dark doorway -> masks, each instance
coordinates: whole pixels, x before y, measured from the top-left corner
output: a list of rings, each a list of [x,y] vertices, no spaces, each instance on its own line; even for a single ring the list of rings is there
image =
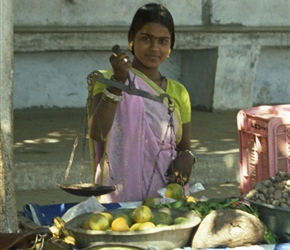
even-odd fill
[[[213,99],[215,79],[216,68],[218,56],[218,51],[217,47],[212,49],[188,50],[182,51],[181,70],[181,81],[185,86],[189,92],[191,100],[191,104],[193,109],[212,112],[213,108]]]

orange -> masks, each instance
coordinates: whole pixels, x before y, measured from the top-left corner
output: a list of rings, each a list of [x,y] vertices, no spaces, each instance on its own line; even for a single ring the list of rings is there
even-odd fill
[[[148,220],[149,222],[152,217],[152,213],[151,209],[147,206],[145,205],[144,205],[137,207],[133,212],[133,218],[135,222],[140,223],[147,222]]]
[[[125,218],[121,217],[117,217],[119,218],[114,219],[111,225],[112,231],[119,231],[117,232],[129,231],[130,229],[127,222]]]
[[[113,220],[113,217],[110,213],[106,212],[102,212],[101,214],[105,216],[109,221],[110,226]]]
[[[149,207],[151,207],[155,205],[155,198],[154,197],[151,197],[147,198],[144,200],[143,205],[145,205]]]
[[[183,198],[184,196],[184,191],[183,187],[179,184],[175,183],[171,183],[166,186],[165,197],[168,198],[173,198],[171,199],[179,200]]]
[[[128,225],[129,225],[129,227],[133,224],[133,220],[131,219],[129,214],[122,213],[120,214],[115,215],[114,219],[121,217],[125,219],[126,220]]]
[[[110,224],[109,221],[106,216],[105,216],[100,213],[95,213],[93,214],[92,214],[89,220],[88,224],[90,229],[95,230],[104,230],[108,229]]]
[[[180,224],[184,223],[189,222],[188,218],[182,217],[178,217],[174,219],[174,224],[177,225],[175,224]]]
[[[157,211],[159,212],[156,212],[151,220],[155,225],[162,224],[171,225],[173,222],[173,220],[170,214],[167,213],[162,211]]]
[[[151,229],[156,227],[154,223],[147,221],[148,222],[141,223],[139,226],[139,230],[146,230]]]
[[[138,231],[140,226],[142,223],[135,223],[130,227],[130,231]]]

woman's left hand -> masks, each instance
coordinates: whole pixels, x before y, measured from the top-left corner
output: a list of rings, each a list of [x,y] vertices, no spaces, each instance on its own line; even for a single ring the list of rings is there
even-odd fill
[[[166,174],[169,178],[169,183],[177,183],[183,186],[188,183],[194,163],[195,163],[195,159],[192,155],[185,151],[181,151],[177,156],[171,163],[166,173]]]

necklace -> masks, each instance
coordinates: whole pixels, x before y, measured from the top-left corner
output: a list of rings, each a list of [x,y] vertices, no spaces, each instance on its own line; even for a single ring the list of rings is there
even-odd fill
[[[154,81],[160,88],[162,86],[164,78],[165,79],[167,78],[164,76],[159,72],[159,78],[155,80],[151,80]]]

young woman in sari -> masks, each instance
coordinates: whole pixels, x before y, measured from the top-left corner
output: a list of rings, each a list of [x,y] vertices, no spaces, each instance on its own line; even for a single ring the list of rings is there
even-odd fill
[[[176,182],[183,185],[188,182],[195,159],[190,150],[190,136],[191,108],[190,99],[187,91],[181,83],[163,76],[159,70],[159,66],[169,57],[174,45],[175,36],[173,19],[169,11],[163,6],[159,4],[147,4],[137,10],[128,33],[129,47],[134,57],[132,62],[123,50],[119,50],[112,54],[110,58],[112,69],[100,71],[105,78],[112,79],[128,86],[128,75],[132,80],[136,88],[141,89],[154,95],[165,93],[170,95],[174,108],[173,112],[169,112],[168,99],[161,103],[134,95],[130,95],[119,89],[104,84],[98,81],[97,76],[90,76],[93,83],[93,98],[91,108],[91,115],[89,119],[89,135],[94,141],[96,169],[96,184],[115,186],[117,191],[101,196],[101,202],[114,202],[141,201],[149,197],[158,197],[157,190],[164,187],[169,183]]]

